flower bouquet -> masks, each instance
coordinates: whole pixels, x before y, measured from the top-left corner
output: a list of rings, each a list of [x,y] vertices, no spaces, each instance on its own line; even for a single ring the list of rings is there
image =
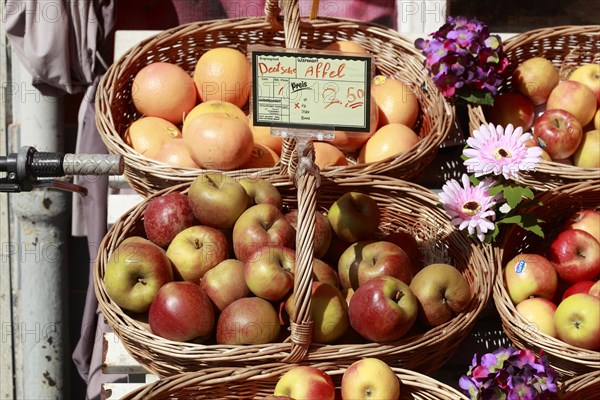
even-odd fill
[[[475,354],[468,372],[459,378],[459,387],[473,400],[545,400],[558,399],[559,386],[557,380],[557,373],[548,363],[547,358],[542,354],[539,358],[529,349],[522,350],[511,347],[497,349],[490,353],[485,354],[480,358]]]
[[[529,147],[525,144],[531,139],[531,133],[524,133],[521,127],[515,128],[510,124],[505,127],[491,124],[480,126],[479,130],[474,130],[472,137],[468,138],[462,156],[467,172],[473,172],[471,176],[463,174],[460,182],[452,178],[444,184],[439,195],[443,208],[451,218],[451,222],[461,230],[466,230],[469,236],[476,236],[480,241],[489,243],[494,241],[499,232],[500,224],[516,224],[543,237],[543,232],[539,224],[541,220],[536,216],[519,212],[518,206],[525,201],[531,201],[534,197],[534,193],[531,189],[516,182],[521,171],[530,171],[535,169],[541,161],[542,148],[535,146]]]

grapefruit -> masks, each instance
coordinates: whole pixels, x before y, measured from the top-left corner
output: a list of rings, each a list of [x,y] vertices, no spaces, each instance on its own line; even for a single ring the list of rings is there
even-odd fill
[[[315,163],[320,169],[324,169],[329,168],[336,166],[345,166],[349,164],[343,152],[333,145],[329,143],[325,142],[319,142],[315,141],[313,144],[315,153]]]
[[[397,123],[392,123],[384,126],[377,131],[364,145],[360,152],[358,160],[359,163],[368,163],[380,161],[389,157],[402,154],[418,143],[420,139],[418,135],[409,127],[405,125]]]
[[[218,100],[209,100],[211,101],[202,102],[194,107],[185,117],[183,121],[182,134],[185,134],[190,121],[195,117],[201,114],[211,112],[221,112],[246,121],[248,116],[237,106],[230,102]]]
[[[125,133],[123,138],[126,143],[139,153],[149,158],[155,158],[156,155],[165,144],[177,138],[181,137],[181,133],[177,127],[172,123],[162,118],[156,117],[141,117],[131,124]]]
[[[408,85],[397,79],[387,77],[380,75],[373,78],[372,90],[372,94],[379,109],[379,128],[390,123],[400,123],[412,127],[415,123],[417,119],[419,111],[419,102],[414,92]]]
[[[183,140],[179,138],[165,143],[155,156],[155,160],[175,167],[190,168],[199,168],[199,166],[192,160],[187,147]]]

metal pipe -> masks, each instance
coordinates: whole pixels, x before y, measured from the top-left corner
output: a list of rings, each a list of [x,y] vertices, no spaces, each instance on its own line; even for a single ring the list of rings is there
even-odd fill
[[[9,207],[14,227],[11,235],[13,291],[15,301],[12,328],[16,361],[15,382],[17,398],[30,399],[61,399],[69,397],[66,368],[68,356],[68,326],[66,306],[67,281],[67,237],[71,194],[63,191],[43,189],[22,193],[16,193],[9,196]],[[31,84],[32,77],[13,53],[11,90],[14,121],[10,129],[14,132],[13,139],[18,148],[25,145],[32,146],[41,151],[63,152],[64,146],[63,117],[62,113],[63,103],[61,97],[44,95]]]

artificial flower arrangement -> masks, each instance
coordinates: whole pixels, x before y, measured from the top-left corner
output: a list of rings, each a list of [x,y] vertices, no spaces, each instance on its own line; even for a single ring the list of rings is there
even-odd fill
[[[559,390],[556,371],[550,366],[543,352],[538,356],[528,349],[523,350],[512,347],[498,349],[490,353],[486,353],[480,358],[475,354],[472,360],[472,364],[465,375],[460,376],[459,386],[471,400],[545,400],[558,399]]]
[[[510,124],[505,127],[490,124],[480,126],[468,139],[462,155],[467,172],[473,172],[471,176],[463,174],[459,183],[456,179],[451,179],[445,183],[439,196],[441,205],[451,218],[451,223],[461,230],[466,230],[469,236],[477,237],[480,241],[490,243],[494,241],[499,232],[501,224],[515,224],[542,237],[544,234],[539,224],[543,221],[534,215],[519,212],[519,206],[525,202],[534,200],[534,192],[528,187],[518,183],[520,171],[531,171],[536,169],[541,160],[542,149],[537,146],[528,147],[525,143],[531,139],[531,134],[523,131],[521,127],[515,128]]]
[[[447,18],[447,22],[435,32],[429,35],[431,39],[418,38],[415,42],[415,47],[420,50],[425,57],[424,64],[432,76],[435,84],[446,98],[458,98],[470,103],[491,105],[499,87],[502,83],[509,65],[509,61],[503,49],[501,37],[490,34],[489,28],[483,23],[476,19],[459,16]]]

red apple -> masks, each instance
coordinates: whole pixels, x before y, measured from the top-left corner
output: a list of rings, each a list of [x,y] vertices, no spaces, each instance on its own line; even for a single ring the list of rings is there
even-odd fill
[[[404,336],[411,328],[416,320],[418,312],[417,299],[407,284],[396,278],[384,275],[375,277],[361,285],[350,298],[349,309],[349,318],[352,328],[363,337],[374,342],[388,342],[397,340]]]
[[[186,195],[178,192],[173,192],[156,197],[149,201],[145,210],[143,222],[145,233],[149,240],[162,247],[166,248],[177,234],[183,230],[198,223],[193,214]]]
[[[243,178],[238,181],[245,189],[248,195],[249,199],[248,207],[258,204],[270,204],[281,210],[282,206],[282,198],[280,193],[276,187],[270,182],[262,178]]]
[[[212,334],[215,323],[213,305],[208,297],[196,283],[179,281],[167,283],[160,288],[149,310],[148,320],[153,333],[169,340],[178,341],[187,341],[198,338],[204,340]]]
[[[600,212],[596,210],[590,209],[583,209],[572,214],[566,222],[562,225],[561,230],[572,229],[579,229],[587,232],[593,236],[600,243]]]
[[[560,278],[569,283],[574,283],[586,280],[596,280],[600,274],[600,243],[594,239],[594,237],[585,231],[577,229],[568,229],[563,231],[553,240],[548,249],[548,258],[552,263]]]
[[[315,214],[314,239],[314,256],[320,259],[325,256],[329,248],[332,239],[333,233],[327,216],[316,209]],[[294,228],[296,231],[297,229],[298,210],[294,209],[284,215],[286,218]]]
[[[294,399],[335,400],[335,386],[330,376],[326,373],[315,367],[306,365],[294,366],[280,377],[274,389],[274,395],[279,396],[288,396]]]
[[[251,344],[264,344],[274,342],[278,336],[280,331],[280,326],[278,313],[270,302],[258,297],[247,297],[236,300],[225,308],[218,317],[216,332],[216,340],[218,344],[236,345]]]
[[[378,358],[370,357],[366,357],[354,362],[347,368],[342,377],[341,386],[341,393],[342,399],[351,399],[364,400],[377,399],[396,400],[400,398],[400,383],[398,377],[388,364]]]
[[[556,338],[556,331],[554,325],[554,316],[557,306],[551,301],[544,298],[537,297],[526,299],[515,306],[516,310],[528,321],[533,325],[523,330],[538,332],[540,332]]]
[[[600,350],[600,298],[595,297],[588,294],[578,293],[567,298],[559,304],[556,310],[554,318],[554,323],[558,338],[571,345],[591,350]]]
[[[191,281],[197,284],[206,272],[229,257],[229,242],[223,232],[218,229],[203,225],[195,225],[182,231],[175,236],[167,249],[166,253],[173,265],[175,275],[181,280]]]
[[[522,253],[517,255],[506,263],[504,270],[504,275],[506,288],[510,297],[515,305],[530,297],[543,297],[548,299],[552,299],[556,293],[558,282],[558,277],[555,269],[550,261],[546,258],[538,254]]]
[[[511,123],[514,127],[522,127],[524,132],[527,132],[533,125],[535,115],[533,102],[526,96],[518,92],[504,92],[497,95],[494,99],[494,104],[486,110],[486,115],[492,124],[506,126]]]
[[[548,109],[534,122],[533,132],[534,138],[553,160],[560,160],[569,158],[576,152],[583,138],[583,129],[581,123],[577,120],[573,114],[561,109]]]
[[[266,245],[278,245],[288,247],[292,247],[295,239],[295,230],[278,208],[270,204],[265,203],[252,206],[242,213],[235,223],[232,234],[234,251],[237,259],[245,261],[260,248]]]
[[[344,252],[340,258],[338,264],[338,271],[340,282],[342,288],[350,288],[356,289],[374,277],[385,275],[392,276],[399,279],[409,285],[414,274],[412,272],[414,268],[411,261],[403,250],[394,244],[386,241],[360,241],[349,246]]]
[[[244,278],[248,287],[253,294],[259,297],[272,301],[277,301],[282,299],[290,292],[294,285],[293,276],[295,268],[295,254],[294,250],[282,246],[268,245],[257,250],[244,264]]]
[[[545,103],[553,89],[559,82],[560,78],[558,68],[555,67],[550,60],[543,57],[531,57],[518,64],[512,75],[512,82],[514,87],[521,93],[527,96],[532,101],[534,105],[540,105]]]
[[[339,278],[336,270],[329,265],[323,261],[315,258],[313,261],[313,280],[321,282],[327,283],[335,287],[339,288]]]
[[[574,294],[579,293],[584,293],[589,294],[589,292],[591,288],[595,283],[595,281],[588,280],[584,281],[577,282],[569,286],[564,292],[561,299],[562,300]]]
[[[239,299],[248,296],[250,292],[244,278],[244,263],[235,259],[228,259],[223,261],[211,269],[207,271],[201,279],[199,284],[201,288],[213,302],[217,310],[222,311],[226,306]]]
[[[411,261],[413,268],[413,275],[417,273],[422,268],[423,258],[419,243],[413,234],[403,231],[399,231],[382,236],[382,240],[392,243],[403,249]]]
[[[592,121],[597,107],[597,101],[594,92],[586,84],[572,80],[567,80],[559,83],[551,92],[547,102],[547,109],[560,109],[570,112],[580,122],[581,126],[585,126]]]
[[[596,281],[589,290],[588,293],[589,294],[596,297],[600,298],[600,280],[598,281]]]

